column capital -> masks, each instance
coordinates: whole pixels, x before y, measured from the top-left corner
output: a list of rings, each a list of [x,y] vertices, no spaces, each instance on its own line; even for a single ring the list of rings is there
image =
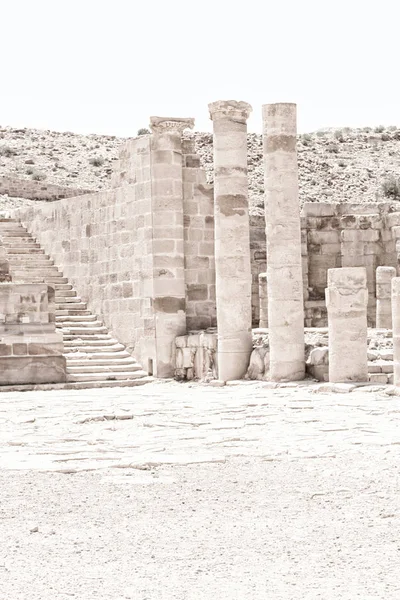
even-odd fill
[[[152,116],[150,119],[150,128],[153,133],[168,133],[166,132],[175,133],[181,135],[185,129],[193,129],[195,123],[194,118],[183,118],[167,117],[163,117]]]
[[[225,119],[229,119],[233,121],[245,123],[252,111],[251,105],[243,101],[227,100],[228,101],[219,100],[208,105],[211,120]]]

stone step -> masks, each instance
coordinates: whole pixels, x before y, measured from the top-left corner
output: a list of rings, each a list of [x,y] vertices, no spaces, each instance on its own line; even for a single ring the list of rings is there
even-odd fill
[[[146,375],[146,376],[138,379],[115,381],[89,381],[71,382],[56,384],[25,384],[10,386],[0,386],[0,393],[3,392],[40,391],[61,390],[74,390],[86,389],[109,388],[135,387],[144,385],[149,383],[154,382],[154,378]]]
[[[74,303],[68,302],[56,301],[56,310],[87,310],[87,306],[86,302],[78,302]]]
[[[82,366],[78,365],[76,366],[69,361],[67,364],[67,374],[94,374],[121,373],[134,373],[142,370],[141,366],[136,364],[137,363],[116,364],[113,362],[106,365],[101,365],[91,364]]]
[[[39,248],[29,249],[25,252],[14,252],[14,248],[6,249],[9,259],[24,261],[28,262],[29,264],[33,262],[40,262],[52,260],[50,257],[43,252],[38,252]]]
[[[73,327],[66,327],[62,329],[72,335],[78,336],[86,332],[87,334],[91,333],[95,334],[102,333],[106,333],[108,329],[104,326],[94,326],[95,324],[88,323],[86,327],[84,324],[79,324],[79,326]],[[58,324],[57,327],[58,329]]]
[[[56,294],[55,296],[55,300],[56,304],[69,304],[71,308],[71,304],[82,303],[81,298],[78,296],[63,296]]]
[[[47,276],[46,279],[46,283],[52,284],[63,283],[68,283],[68,279],[65,277],[60,273],[56,276]]]
[[[28,234],[27,231],[13,230],[9,230],[3,231],[2,229],[1,234],[2,238],[13,239],[24,238],[31,239]]]
[[[73,289],[66,290],[62,290],[62,294],[58,292],[60,292],[56,287],[56,297],[66,299],[64,298],[76,297],[77,295],[76,291]]]
[[[48,268],[44,267],[30,267],[25,264],[23,267],[19,266],[17,267],[13,266],[12,270],[12,274],[21,277],[32,275],[38,277],[43,277],[43,278],[51,276],[52,277],[57,277],[58,274],[62,278],[62,274],[58,271],[57,267],[48,266]]]
[[[48,255],[46,255],[44,250],[39,247],[17,247],[7,246],[6,249],[7,249],[7,253],[9,256],[12,255],[34,256],[36,255],[48,257]]]
[[[74,352],[85,352],[90,355],[95,354],[101,354],[103,358],[112,358],[115,352],[122,353],[124,357],[129,357],[130,355],[125,349],[123,345],[118,343],[113,346],[92,346],[88,345],[86,346],[82,346],[66,347],[64,344],[64,354],[70,354]]]
[[[40,269],[40,270],[49,266],[53,267],[55,262],[51,259],[44,258],[41,260],[31,256],[29,258],[24,258],[7,255],[7,260],[12,268],[20,270],[27,267],[30,269]]]
[[[55,284],[55,290],[57,291],[66,290],[70,290],[72,289],[72,285],[68,283],[66,284]],[[61,296],[61,294],[57,294],[60,296]]]
[[[140,371],[130,372],[108,372],[104,373],[100,372],[92,373],[80,373],[68,374],[67,379],[68,382],[79,382],[83,381],[87,382],[92,381],[110,381],[123,380],[138,379],[143,377],[147,377],[147,373],[141,369]]]
[[[88,315],[88,316],[92,314],[91,312],[92,311],[80,309],[82,310],[75,310],[66,309],[62,310],[56,310],[55,313],[56,317],[61,317],[61,316],[65,317],[72,316],[81,316]]]
[[[81,324],[84,323],[99,323],[96,315],[90,314],[88,315],[76,315],[72,316],[70,315],[60,316],[56,315],[55,319],[56,323],[63,324],[67,327],[69,322],[70,324],[77,323]]]
[[[30,249],[41,249],[41,245],[32,240],[26,240],[23,238],[15,238],[13,241],[12,238],[2,238],[3,246],[6,248],[20,248],[29,250]]]
[[[99,357],[99,354],[95,355],[87,355],[79,356],[79,355],[75,358],[72,353],[67,356],[67,366],[73,368],[71,367],[86,366],[108,366],[112,365],[113,369],[115,365],[120,365],[123,369],[125,365],[129,365],[136,366],[138,370],[142,367],[131,357],[119,357],[118,355],[107,358]]]
[[[105,334],[91,335],[82,335],[77,340],[76,336],[72,336],[67,333],[63,332],[64,346],[67,347],[77,347],[78,343],[83,345],[87,342],[90,342],[91,347],[92,346],[113,345],[118,344],[118,341],[111,337],[109,333]]]

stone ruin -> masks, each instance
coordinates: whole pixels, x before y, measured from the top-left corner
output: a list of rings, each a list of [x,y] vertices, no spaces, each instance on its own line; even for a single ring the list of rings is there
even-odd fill
[[[192,139],[182,133],[194,127],[194,119],[151,117],[151,133],[129,140],[122,146],[109,190],[32,205],[4,216],[0,226],[1,385],[59,383],[70,386],[135,385],[149,381],[151,377],[229,381],[246,377],[277,382],[302,380],[306,375],[333,382],[400,382],[400,338],[398,256],[400,249],[400,216],[391,203],[346,204],[306,203],[300,212],[296,144],[296,104],[269,104],[262,107],[265,186],[265,216],[249,215],[247,169],[247,120],[252,109],[246,102],[219,101],[209,104],[214,144],[214,185],[208,184]],[[376,341],[385,339],[382,349]]]

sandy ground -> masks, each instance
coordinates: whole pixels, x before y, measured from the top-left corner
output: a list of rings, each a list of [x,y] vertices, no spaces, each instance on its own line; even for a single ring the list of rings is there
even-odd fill
[[[268,389],[261,383],[219,389],[170,383],[127,389],[0,394],[0,600],[132,599],[136,600],[331,599],[398,599],[400,595],[400,501],[399,496],[400,400],[378,391],[341,394],[315,393],[315,388]]]

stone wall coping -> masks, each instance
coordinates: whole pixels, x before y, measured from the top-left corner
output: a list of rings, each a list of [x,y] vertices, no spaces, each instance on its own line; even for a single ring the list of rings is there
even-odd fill
[[[194,118],[165,117],[151,116],[150,119],[150,128],[153,133],[160,133],[173,132],[177,133],[182,134],[184,130],[189,129],[193,129],[195,122]]]

